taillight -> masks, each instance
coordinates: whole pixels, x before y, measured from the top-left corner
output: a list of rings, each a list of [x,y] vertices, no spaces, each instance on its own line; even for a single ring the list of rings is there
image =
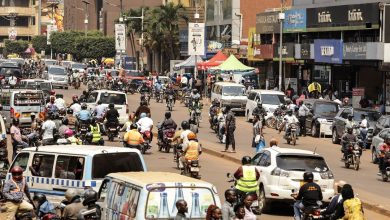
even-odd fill
[[[318,216],[320,216],[321,212],[320,210],[314,210],[313,215]]]

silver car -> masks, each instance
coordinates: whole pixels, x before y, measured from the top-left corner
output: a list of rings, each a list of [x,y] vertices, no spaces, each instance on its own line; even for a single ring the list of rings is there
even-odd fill
[[[386,129],[381,130],[377,135],[373,137],[371,146],[372,158],[372,162],[374,163],[378,163],[378,156],[380,153],[380,147],[384,142],[385,137],[390,134],[390,128],[386,128]]]
[[[62,66],[54,65],[50,66],[49,66],[47,74],[47,80],[51,81],[53,85],[53,86],[63,88],[68,89],[68,77],[66,69]]]

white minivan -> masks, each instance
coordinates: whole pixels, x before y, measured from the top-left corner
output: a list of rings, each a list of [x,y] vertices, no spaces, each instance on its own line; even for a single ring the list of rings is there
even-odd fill
[[[213,85],[213,87],[211,93],[211,100],[217,99],[220,103],[221,107],[230,106],[232,111],[240,112],[244,112],[247,101],[247,97],[245,93],[245,86],[244,86],[240,84],[229,82],[218,82]]]
[[[127,94],[123,92],[114,91],[110,90],[96,90],[92,92],[91,92],[88,98],[87,102],[88,108],[92,110],[93,109],[97,106],[98,101],[101,101],[104,106],[108,107],[109,104],[112,103],[114,104],[116,109],[117,109],[120,116],[119,118],[119,122],[121,125],[125,124],[128,119],[127,113],[128,115],[129,111],[127,95]]]
[[[47,80],[51,81],[53,85],[54,86],[63,88],[68,89],[68,76],[65,67],[56,65],[53,65],[48,67],[47,76]]]
[[[114,173],[107,175],[102,184],[98,194],[99,196],[98,204],[102,207],[102,219],[110,220],[125,219],[143,220],[148,219],[174,219],[177,213],[176,203],[179,199],[183,199],[187,202],[188,210],[187,214],[188,219],[205,219],[207,208],[211,205],[221,206],[220,200],[215,186],[211,183],[174,173],[162,172],[123,172],[121,173]]]
[[[276,108],[281,104],[285,104],[285,95],[284,93],[280,91],[268,90],[251,90],[248,95],[248,100],[246,104],[245,110],[245,114],[247,121],[253,119],[252,113],[255,108],[257,107],[257,103],[262,103],[262,106],[267,113],[273,113]]]

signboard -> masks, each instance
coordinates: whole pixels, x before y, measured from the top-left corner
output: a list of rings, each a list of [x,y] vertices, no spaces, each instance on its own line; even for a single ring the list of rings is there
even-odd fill
[[[314,55],[315,62],[326,63],[333,63],[340,64],[342,63],[343,49],[343,44],[341,40],[333,39],[315,39],[314,42]]]
[[[334,29],[340,29],[344,30],[346,26],[347,27],[355,27],[360,29],[373,28],[373,25],[379,27],[379,3],[371,3],[369,4],[345,5],[328,7],[312,8],[307,8],[307,28],[317,28],[330,27]]]
[[[136,59],[135,57],[131,57],[127,56],[123,58],[123,68],[127,70],[136,70],[136,68],[137,64]]]
[[[295,90],[293,91],[298,91],[298,82],[297,78],[285,78],[284,82],[285,84],[285,88],[288,88],[289,84],[291,88]]]
[[[291,9],[293,10],[289,10],[285,11],[285,19],[283,23],[283,30],[287,32],[301,32],[306,30],[306,9]]]
[[[360,60],[366,59],[367,53],[367,44],[363,42],[358,42],[360,43],[344,43],[343,48],[343,57],[344,59],[353,60]]]
[[[57,30],[57,26],[53,25],[47,25],[47,45],[50,45],[51,44],[50,37],[52,33],[52,32],[56,32]]]
[[[189,23],[188,34],[188,55],[198,55],[202,56],[205,55],[205,24],[203,23]]]
[[[15,28],[9,28],[8,35],[9,33],[9,40],[13,41],[16,40],[17,34],[17,32]]]
[[[278,12],[268,12],[264,13],[260,13],[256,15],[256,32],[259,33],[279,33],[280,31],[280,24],[278,18]]]
[[[282,45],[282,58],[294,58],[294,43],[287,43]],[[274,44],[274,50],[273,55],[274,53],[274,58],[279,58],[279,44]]]
[[[254,45],[253,52],[253,56],[258,59],[273,59],[273,55],[274,49],[272,44],[264,44],[262,45]]]
[[[64,30],[64,0],[41,0],[41,7],[42,9],[41,14],[42,30],[42,34],[43,34],[45,30],[45,25],[46,27],[46,31],[47,33],[48,26],[54,24],[59,32],[65,31]]]
[[[352,106],[355,108],[359,108],[360,106],[360,104],[359,103],[363,96],[364,96],[365,90],[364,88],[352,88]]]
[[[256,28],[254,27],[250,27],[248,31],[248,39],[247,52],[247,56],[248,60],[253,60],[254,58],[254,50],[255,40]]]
[[[221,50],[222,50],[223,46],[223,44],[217,41],[208,41],[207,44],[207,52],[217,52]],[[190,48],[190,45],[189,46]]]
[[[126,49],[126,28],[125,24],[115,24],[115,49],[121,51]]]
[[[384,43],[390,43],[390,5],[384,5],[384,22],[383,26],[384,32],[383,37],[384,35]]]

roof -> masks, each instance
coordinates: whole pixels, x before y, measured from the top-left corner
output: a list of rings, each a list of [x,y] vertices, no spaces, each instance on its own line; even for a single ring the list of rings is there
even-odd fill
[[[149,184],[158,183],[175,183],[179,182],[184,183],[193,183],[210,184],[210,183],[197,179],[192,178],[182,175],[176,173],[164,172],[120,172],[118,173],[113,173],[106,175],[108,176],[119,179],[125,181],[130,181],[136,184],[141,186],[145,186]]]
[[[125,94],[126,96],[126,93],[118,91],[108,90],[95,90],[91,92],[96,92],[107,93],[105,92],[110,93],[121,94]]]
[[[218,82],[214,84],[216,85],[231,86],[237,86],[244,87],[244,85],[232,82]]]
[[[215,69],[223,71],[243,71],[254,70],[254,68],[252,67],[247,66],[242,63],[232,54],[233,55],[230,55],[228,59],[226,59],[223,63],[218,66],[213,67],[210,69]]]
[[[265,94],[276,94],[285,95],[284,93],[280,91],[271,90],[267,90],[253,89],[255,90],[250,90],[251,94],[253,92]]]
[[[65,67],[58,65],[50,65],[49,68],[54,68],[52,67],[58,68],[65,69]]]
[[[119,147],[106,146],[86,145],[81,146],[73,145],[52,145],[50,146],[41,146],[39,147],[37,152],[48,152],[53,153],[70,154],[83,155],[87,155],[91,156],[97,154],[103,153],[103,152],[107,153],[122,152],[139,152],[138,150],[129,148]],[[22,152],[27,151],[31,152],[32,151],[36,151],[36,147],[31,147],[27,148],[23,148]]]
[[[272,147],[274,148],[265,148],[265,149],[273,151],[284,154],[299,154],[315,156],[320,156],[319,154],[315,153],[312,152],[314,151],[305,150],[290,148],[284,148],[276,147],[278,148]]]
[[[333,101],[322,99],[306,99],[302,101],[307,102],[312,102],[310,103],[317,102],[323,102],[326,103],[324,102],[337,104],[339,103]]]

